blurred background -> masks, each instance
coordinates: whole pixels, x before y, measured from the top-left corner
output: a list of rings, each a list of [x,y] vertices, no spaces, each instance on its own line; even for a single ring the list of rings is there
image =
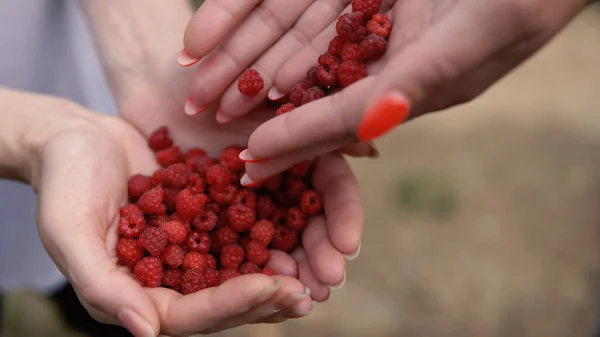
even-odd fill
[[[382,157],[376,160],[353,160],[352,165],[360,181],[366,213],[366,227],[361,253],[358,259],[349,263],[347,281],[343,289],[334,291],[328,303],[316,304],[313,313],[306,318],[273,326],[253,326],[240,328],[216,335],[223,337],[329,337],[512,336],[593,336],[600,260],[598,225],[600,166],[600,65],[600,8],[596,6],[588,9],[545,49],[473,103],[411,122],[378,142]],[[53,310],[53,304],[31,293],[21,292],[9,295],[4,319],[8,321],[3,336],[81,336],[65,329]]]

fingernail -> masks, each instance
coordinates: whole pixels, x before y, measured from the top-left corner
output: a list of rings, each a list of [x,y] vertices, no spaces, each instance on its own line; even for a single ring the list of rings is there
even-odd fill
[[[184,109],[184,110],[186,114],[191,116],[196,115],[202,112],[207,108],[205,107],[200,107],[196,106],[191,97],[188,97],[185,104]]]
[[[265,301],[271,297],[281,286],[282,284],[282,280],[277,278],[274,284],[267,287],[258,295],[256,299],[257,303],[261,303]]]
[[[267,158],[262,159],[254,158],[254,157],[250,155],[249,151],[246,149],[239,154],[239,158],[244,162],[247,163],[253,163],[264,162],[270,160]]]
[[[250,178],[249,177],[247,174],[245,174],[241,177],[240,182],[240,184],[245,187],[250,187],[248,188],[256,187],[263,183],[266,180],[262,179],[264,180],[255,181]]]
[[[305,317],[311,313],[311,310],[296,310],[292,311],[283,313],[283,317],[284,319],[297,318]]]
[[[345,256],[346,260],[350,261],[354,260],[359,256],[361,248],[362,243],[360,240],[359,245],[359,246],[357,250],[354,254]]]
[[[358,138],[363,141],[368,141],[380,137],[392,129],[406,120],[409,116],[410,108],[409,103],[405,97],[398,93],[390,93],[385,95],[371,106],[367,110],[361,121],[357,131]]]
[[[157,335],[152,328],[148,322],[146,321],[134,311],[125,307],[118,312],[117,317],[123,326],[124,327],[135,336],[144,337],[156,337]]]
[[[201,58],[194,58],[184,49],[183,48],[178,58],[178,62],[180,66],[187,67],[193,65],[198,62]]]
[[[219,123],[224,124],[229,122],[233,120],[233,118],[227,115],[220,109],[219,108],[216,114],[216,121]]]
[[[366,143],[370,146],[371,150],[370,154],[367,156],[372,159],[376,159],[380,157],[380,153],[377,147],[374,142],[370,141],[369,141]]]
[[[273,87],[269,90],[268,95],[269,100],[274,101],[276,101],[284,97],[286,95],[282,93],[278,91],[279,90],[275,87]]]
[[[292,298],[299,301],[300,300],[302,300],[310,296],[311,292],[309,288],[307,287],[304,288],[304,293],[300,294],[295,294],[291,295]]]
[[[333,290],[337,290],[341,289],[345,285],[346,279],[346,273],[345,271],[343,279],[341,283],[335,286],[330,286],[330,289]]]

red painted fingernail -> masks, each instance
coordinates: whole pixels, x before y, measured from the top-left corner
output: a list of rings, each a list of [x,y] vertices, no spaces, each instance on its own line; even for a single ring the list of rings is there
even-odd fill
[[[186,101],[184,108],[184,110],[186,114],[191,116],[196,115],[202,112],[206,109],[206,107],[200,106],[201,107],[196,106],[194,102],[190,96]]]
[[[381,98],[367,110],[361,121],[357,131],[358,138],[363,141],[368,141],[380,137],[398,125],[404,122],[409,117],[410,109],[408,100],[402,95],[398,93],[389,93]]]
[[[247,149],[245,150],[244,150],[239,154],[239,158],[244,162],[247,163],[255,163],[264,162],[270,160],[267,158],[260,159],[252,157],[250,154]]]
[[[194,58],[184,49],[183,48],[178,58],[178,64],[184,67],[188,67],[193,65],[198,62],[202,58]]]
[[[250,178],[247,174],[244,174],[241,179],[240,182],[242,186],[252,188],[257,187],[263,184],[266,180],[266,179],[255,181]]]

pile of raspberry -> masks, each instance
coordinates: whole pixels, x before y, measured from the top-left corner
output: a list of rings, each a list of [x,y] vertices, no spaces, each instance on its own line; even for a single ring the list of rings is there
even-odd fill
[[[368,76],[366,64],[378,60],[385,54],[389,35],[392,29],[392,23],[387,15],[379,13],[382,5],[382,0],[352,0],[352,12],[341,15],[336,24],[337,36],[330,42],[327,52],[317,59],[318,64],[308,69],[307,73],[304,79],[293,86],[289,94],[288,101],[277,110],[277,115],[289,112],[295,108],[326,96],[331,93],[349,86],[359,80]],[[263,89],[264,83],[258,72],[253,69],[249,69],[238,79],[238,88],[244,95],[255,96]]]
[[[146,287],[168,287],[186,295],[209,287],[213,287],[239,275],[251,273],[275,274],[274,270],[264,266],[270,257],[269,249],[291,252],[298,246],[308,218],[323,213],[322,196],[311,188],[312,162],[304,162],[253,187],[244,187],[239,184],[245,166],[239,155],[243,148],[234,144],[223,150],[219,158],[210,158],[202,148],[193,148],[184,152],[173,144],[168,128],[162,126],[151,134],[148,143],[161,167],[150,176],[138,174],[131,177],[128,182],[129,204],[121,208],[118,229],[119,238],[117,252],[119,263],[132,269],[138,280]]]

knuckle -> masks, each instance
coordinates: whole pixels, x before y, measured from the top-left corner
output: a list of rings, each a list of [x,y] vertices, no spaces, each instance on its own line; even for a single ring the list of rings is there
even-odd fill
[[[289,29],[289,26],[284,24],[269,6],[265,5],[266,6],[259,6],[256,11],[258,16],[264,24],[272,30],[275,34],[280,35]]]

